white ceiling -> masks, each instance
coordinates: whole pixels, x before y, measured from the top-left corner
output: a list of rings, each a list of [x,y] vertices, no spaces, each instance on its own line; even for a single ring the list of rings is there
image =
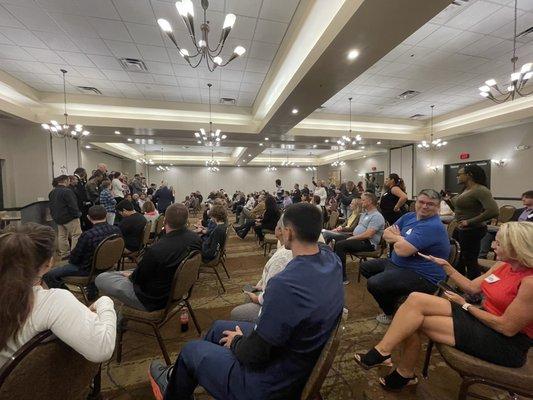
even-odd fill
[[[353,96],[352,114],[357,115],[382,116],[408,118],[415,114],[430,115],[430,105],[435,105],[435,115],[444,114],[481,101],[478,88],[487,79],[494,78],[501,82],[508,82],[511,70],[514,0],[472,0],[459,7],[451,5],[413,34],[344,89],[325,103],[322,113],[349,114],[348,97]],[[518,34],[533,25],[533,0],[518,0]],[[533,35],[519,39],[517,46],[518,66],[533,61]],[[421,94],[409,100],[400,100],[395,97],[407,90],[418,90]]]
[[[211,154],[211,147],[191,145],[171,145],[165,144],[163,154],[173,154],[177,153],[186,154]],[[137,151],[142,153],[145,151],[150,154],[161,154],[161,145],[153,144],[155,145],[146,145],[146,146],[128,143],[128,145]],[[220,155],[230,155],[234,152],[235,148],[233,147],[224,147],[216,147],[213,149],[215,154]]]
[[[79,93],[75,86],[92,86],[98,88],[105,96],[201,103],[207,103],[207,82],[213,83],[212,95],[216,102],[221,97],[236,98],[238,106],[251,106],[268,71],[300,0],[211,0],[208,15],[213,35],[217,40],[225,13],[231,12],[237,15],[237,20],[226,44],[223,54],[226,59],[236,45],[243,45],[247,50],[244,56],[212,74],[205,67],[192,70],[176,52],[171,42],[161,34],[156,22],[157,18],[165,18],[172,22],[179,44],[191,50],[191,44],[184,24],[178,17],[173,1],[164,0],[0,0],[0,68],[38,90],[54,92],[62,91],[61,68],[68,69],[68,92]],[[122,57],[138,58],[144,60],[150,73],[132,73],[124,71],[116,59]],[[193,0],[197,22],[200,18],[199,1]]]

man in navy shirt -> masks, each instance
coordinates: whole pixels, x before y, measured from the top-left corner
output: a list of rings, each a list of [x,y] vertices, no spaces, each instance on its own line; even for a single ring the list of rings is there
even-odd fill
[[[235,400],[298,399],[324,345],[330,336],[342,312],[344,296],[341,278],[341,265],[337,256],[326,246],[319,246],[317,242],[322,228],[322,216],[317,207],[307,203],[298,203],[288,207],[283,217],[283,235],[285,247],[291,250],[294,257],[284,270],[269,280],[257,324],[231,321],[216,321],[203,341],[193,341],[184,346],[173,368],[167,367],[156,361],[150,366],[150,378],[156,399],[191,399],[196,385],[202,385],[210,395],[219,400],[230,399]]]
[[[367,287],[384,313],[376,317],[379,323],[390,324],[395,309],[400,298],[414,292],[434,293],[437,289],[436,283],[445,279],[445,274],[442,268],[418,255],[418,252],[437,257],[447,259],[450,252],[449,239],[446,230],[439,217],[439,210],[441,198],[439,193],[431,189],[424,189],[418,195],[415,206],[415,212],[407,213],[397,220],[396,224],[386,229],[383,236],[386,241],[394,246],[391,259],[376,259],[363,262],[360,268],[362,275],[367,278]]]

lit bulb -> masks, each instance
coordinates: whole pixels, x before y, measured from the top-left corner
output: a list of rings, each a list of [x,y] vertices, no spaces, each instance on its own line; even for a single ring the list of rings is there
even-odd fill
[[[246,49],[245,48],[241,46],[236,46],[234,50],[234,54],[236,54],[238,56],[242,56],[246,51]]]
[[[383,142],[379,141],[375,144],[379,145]]]
[[[225,139],[227,138],[227,135],[221,135],[223,136],[220,138]]]
[[[199,132],[195,132],[194,135],[195,137],[199,138],[200,136]]]
[[[514,82],[519,80],[521,75],[520,72],[516,72],[511,74],[511,81]]]
[[[357,58],[359,55],[359,51],[357,50],[352,50],[348,53],[347,57],[349,60],[353,60]]]
[[[490,87],[495,86],[497,83],[495,79],[490,79],[486,81],[485,80],[485,84]]]
[[[223,29],[229,28],[230,29],[232,28],[235,22],[236,18],[236,16],[235,15],[230,13],[226,15],[223,25]]]
[[[484,85],[484,86],[479,87],[479,90],[482,92],[488,92],[490,91],[490,87],[488,85]]]
[[[533,72],[529,72],[525,74],[523,78],[523,80],[527,80],[531,79],[532,76],[533,78]]]
[[[50,130],[54,132],[57,132],[57,128],[55,126],[51,126],[53,127],[50,127]]]
[[[298,112],[299,110],[295,108],[291,110],[292,114],[298,114]]]
[[[511,85],[507,87],[507,91],[510,92],[514,91],[515,89],[514,85]]]
[[[199,40],[198,45],[201,48],[207,47],[205,46],[207,45],[205,40]]]
[[[480,94],[481,96],[486,98],[489,97],[489,92],[480,92]]]
[[[189,53],[187,49],[182,49],[181,48],[180,53],[182,56],[183,57],[189,57]]]
[[[113,132],[117,135],[120,135],[121,133],[121,132],[117,130],[118,131]]]
[[[215,133],[216,136],[218,137],[220,135],[221,131],[220,129],[217,129]]]
[[[47,130],[51,128],[50,127],[48,124],[44,123],[40,125],[43,127],[42,128]]]
[[[201,144],[201,141],[199,140],[196,142],[199,144]]]
[[[523,65],[520,72],[522,73],[526,73],[530,71],[532,69],[533,65],[533,63],[528,63]]]
[[[187,12],[187,13],[190,17],[194,17],[194,9],[193,4],[191,0],[182,0],[182,5],[183,3],[184,8]]]
[[[221,65],[223,61],[221,57],[219,56],[218,56],[214,58],[213,61],[215,64],[220,65]]]
[[[83,137],[84,136],[88,136],[90,133],[90,132],[86,130],[82,132]]]
[[[73,136],[77,136],[77,132],[73,130],[72,132],[71,130],[71,135]]]
[[[52,125],[57,126],[58,124],[58,122],[54,120],[52,120],[50,121]]]
[[[172,32],[172,28],[170,24],[166,19],[161,18],[157,20],[157,22],[158,24],[163,31],[167,33],[171,33]]]

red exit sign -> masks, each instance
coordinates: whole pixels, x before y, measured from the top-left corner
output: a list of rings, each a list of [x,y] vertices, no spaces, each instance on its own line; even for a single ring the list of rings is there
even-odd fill
[[[470,156],[470,154],[465,152],[461,153],[460,154],[460,158],[461,160],[468,159]]]

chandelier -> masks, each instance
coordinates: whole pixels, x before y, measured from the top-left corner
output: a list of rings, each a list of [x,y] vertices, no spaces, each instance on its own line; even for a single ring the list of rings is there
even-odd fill
[[[49,132],[52,136],[63,138],[72,137],[87,136],[91,133],[87,130],[84,130],[83,125],[77,124],[72,127],[69,125],[68,118],[67,108],[66,85],[66,75],[67,71],[64,69],[60,69],[63,77],[64,110],[64,115],[63,113],[65,119],[63,124],[59,124],[56,120],[50,120],[50,124],[46,123],[41,124],[42,128]]]
[[[209,172],[218,172],[219,170],[218,165],[219,167],[220,163],[219,161],[214,159],[214,152],[212,148],[211,151],[211,160],[207,160],[205,163],[206,166]]]
[[[291,166],[295,166],[295,163],[289,160],[289,153],[287,149],[286,154],[286,160],[282,161],[281,165],[286,167]]]
[[[439,138],[437,139],[433,139],[433,125],[434,105],[431,105],[431,109],[430,130],[430,138],[429,142],[425,140],[423,140],[416,146],[419,148],[425,150],[440,150],[443,146],[447,145],[447,141],[443,141]]]
[[[153,160],[151,158],[147,158],[146,153],[146,143],[144,143],[143,157],[137,159],[136,162],[140,164],[147,165],[153,165],[155,164]]]
[[[340,146],[338,149],[337,156],[337,160],[332,163],[331,162],[331,166],[335,167],[339,166],[343,166],[347,164],[342,160],[340,160]]]
[[[161,148],[161,162],[156,168],[157,171],[170,171],[170,167],[165,165],[162,165],[164,160],[163,155],[163,148]]]
[[[269,164],[267,168],[265,168],[265,171],[270,172],[278,171],[276,167],[271,165],[272,163],[271,164],[272,151],[270,151],[269,162]]]
[[[206,146],[220,146],[221,141],[226,139],[228,135],[222,134],[220,129],[213,131],[212,113],[211,106],[211,91],[212,83],[207,83],[209,95],[208,94],[209,101],[209,134],[202,127],[199,132],[195,132],[194,135],[197,140],[197,144],[202,144]]]
[[[362,138],[358,133],[353,139],[352,136],[352,102],[353,98],[351,97],[347,100],[349,100],[349,130],[348,135],[343,135],[338,141],[337,139],[337,144],[344,147],[351,144],[351,145],[355,145],[362,140]]]
[[[306,167],[305,171],[317,171],[317,168],[313,166],[310,166]]]
[[[516,53],[517,23],[517,6],[518,0],[515,0],[514,13],[514,25],[513,48],[513,56],[511,59],[513,66],[512,73],[510,77],[510,83],[508,83],[506,89],[500,88],[495,79],[486,80],[484,85],[479,88],[480,92],[480,95],[491,100],[496,103],[502,103],[510,100],[514,100],[517,95],[521,97],[529,96],[533,91],[527,93],[523,91],[526,84],[533,76],[533,72],[531,70],[533,67],[533,63],[527,63],[522,66],[520,72],[517,72],[516,67],[518,60]],[[506,96],[499,99],[495,96]]]
[[[194,8],[191,0],[184,0],[175,2],[176,8],[184,23],[187,28],[190,37],[192,41],[193,51],[194,55],[185,48],[180,48],[174,35],[170,24],[167,20],[162,18],[157,21],[160,27],[174,44],[178,52],[187,62],[193,68],[198,67],[204,59],[208,69],[212,72],[218,67],[223,67],[227,65],[236,58],[243,55],[247,50],[242,46],[235,47],[232,54],[225,63],[220,55],[224,47],[227,38],[235,22],[236,18],[234,14],[227,14],[224,21],[221,33],[217,46],[212,49],[210,45],[209,38],[210,27],[207,18],[207,11],[209,4],[209,0],[201,0],[201,6],[203,10],[203,22],[200,26],[201,33],[201,37],[198,41],[195,34]]]

